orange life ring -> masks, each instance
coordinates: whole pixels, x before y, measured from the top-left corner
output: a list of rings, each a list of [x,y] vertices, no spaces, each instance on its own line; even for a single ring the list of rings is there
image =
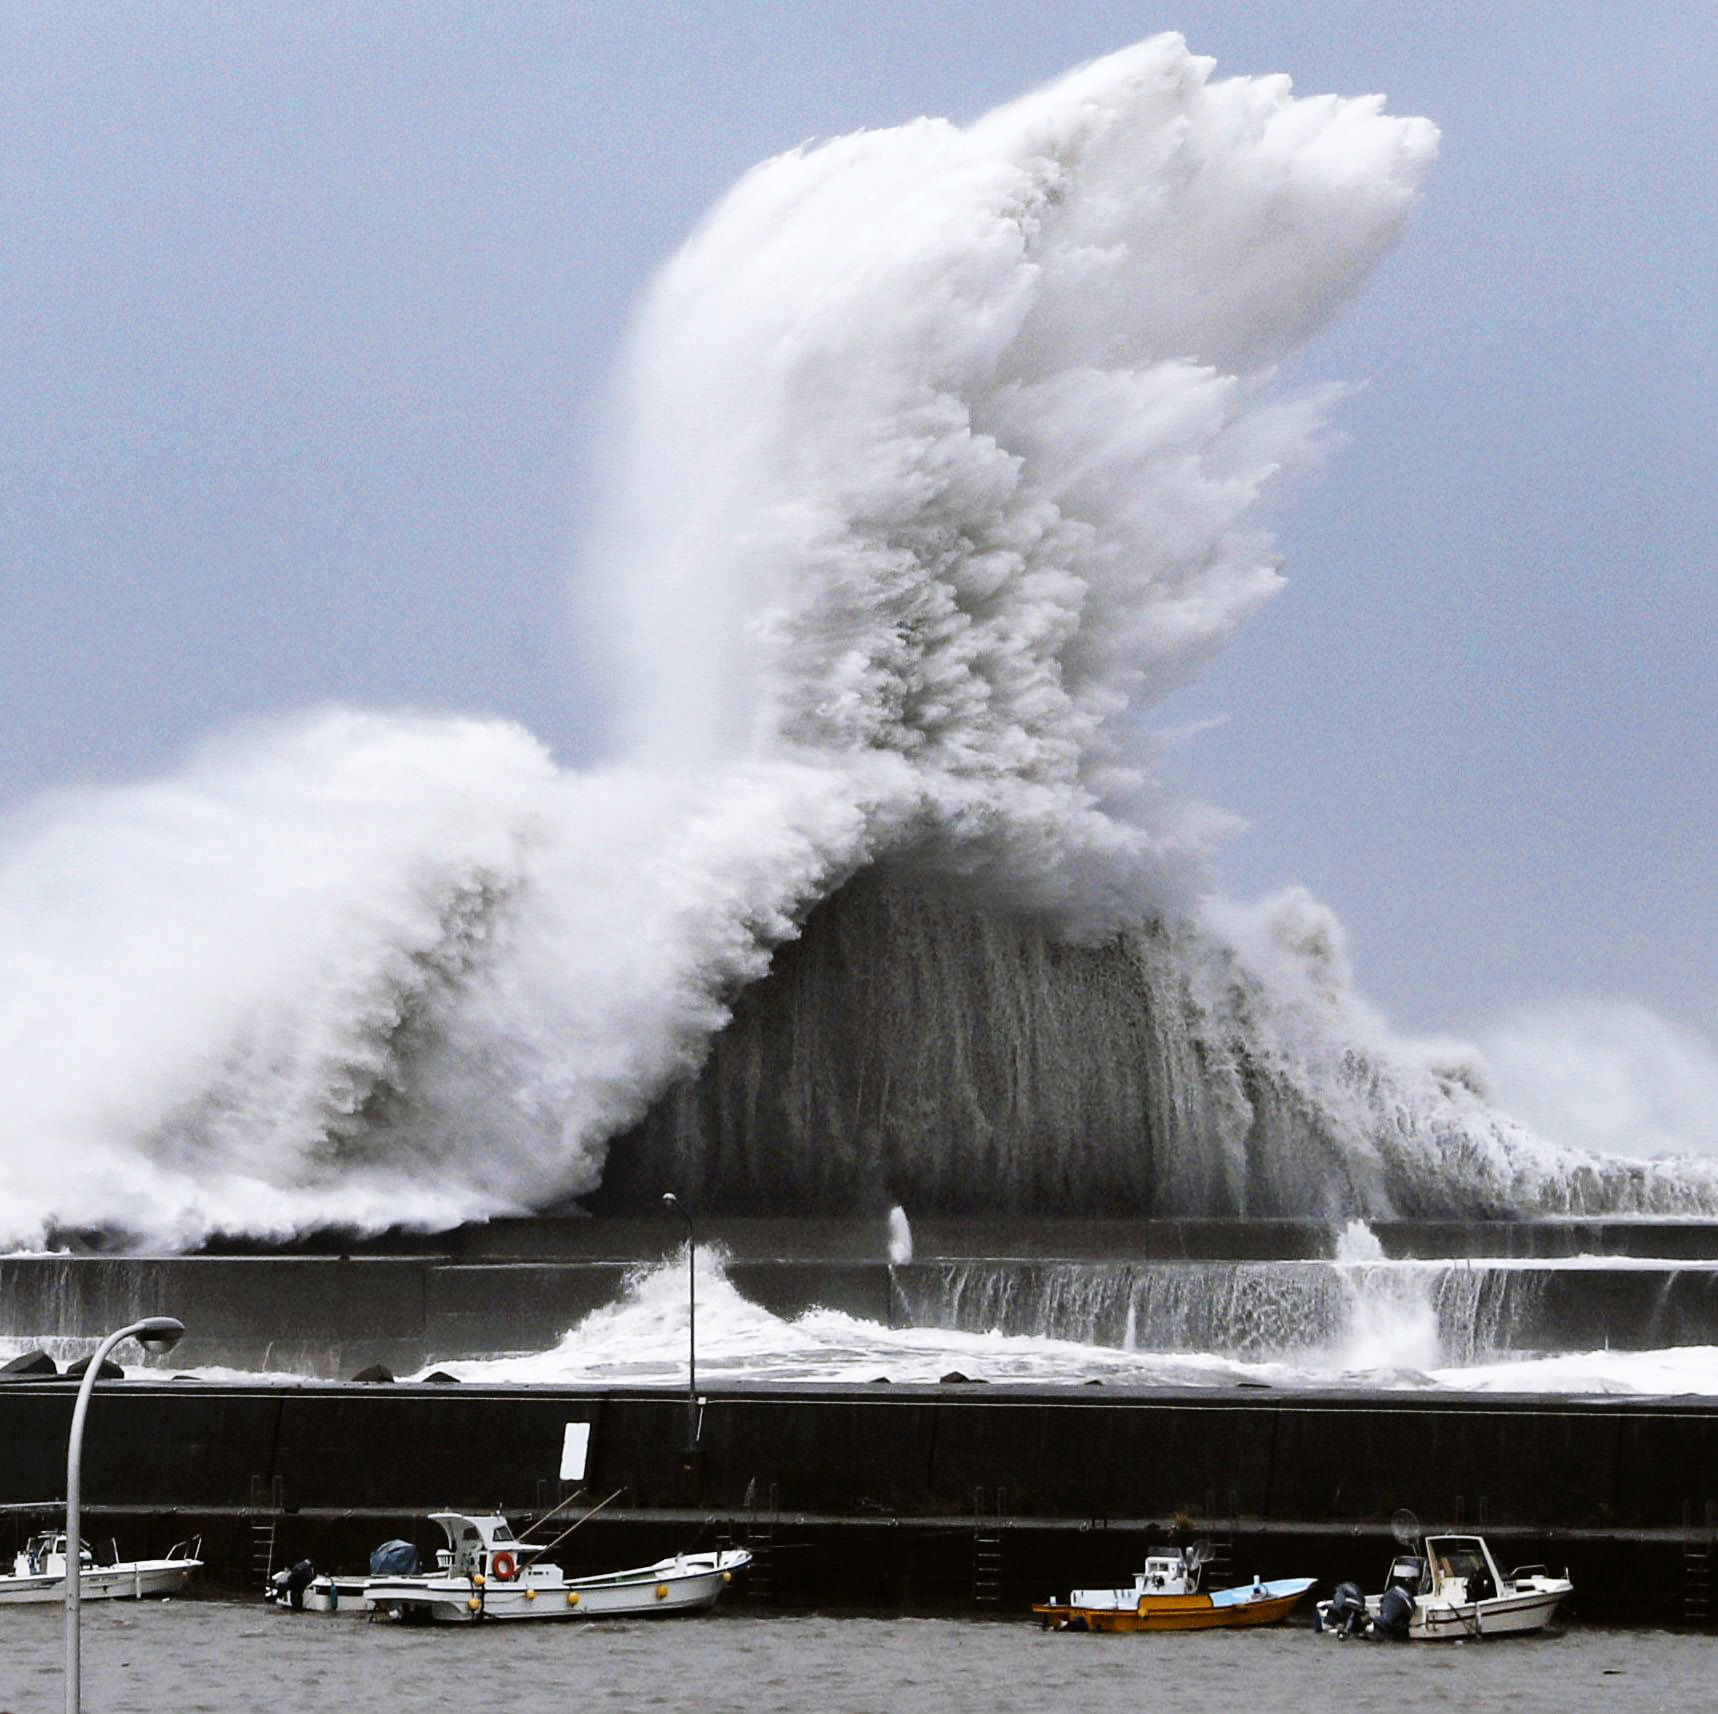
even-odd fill
[[[517,1575],[517,1562],[510,1552],[503,1550],[492,1555],[490,1566],[491,1573],[498,1581],[511,1582]]]

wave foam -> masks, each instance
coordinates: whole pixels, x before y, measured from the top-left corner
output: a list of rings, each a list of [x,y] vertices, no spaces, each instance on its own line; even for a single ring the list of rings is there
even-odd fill
[[[55,1226],[110,1226],[180,1243],[220,1229],[273,1234],[326,1223],[439,1225],[577,1195],[598,1181],[607,1142],[701,1059],[729,1004],[818,900],[867,863],[906,866],[1089,939],[1197,891],[1197,863],[1224,821],[1162,792],[1144,720],[1278,585],[1256,506],[1274,482],[1322,457],[1334,390],[1280,391],[1273,367],[1354,291],[1410,212],[1437,138],[1425,120],[1386,117],[1378,99],[1294,98],[1286,78],[1227,79],[1168,35],[1096,62],[966,128],[930,120],[810,146],[758,167],[727,196],[650,291],[622,367],[614,501],[581,571],[622,699],[623,759],[610,769],[569,774],[530,735],[504,723],[325,711],[212,742],[173,780],[45,800],[9,816],[0,837],[0,1169],[6,1237],[30,1243]]]

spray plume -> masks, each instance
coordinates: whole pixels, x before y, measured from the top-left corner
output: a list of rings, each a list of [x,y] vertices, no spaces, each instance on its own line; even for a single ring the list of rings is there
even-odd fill
[[[28,805],[0,831],[0,1169],[6,1238],[34,1242],[57,1226],[107,1226],[181,1244],[213,1230],[277,1233],[329,1222],[438,1224],[537,1205],[595,1186],[608,1143],[700,1063],[740,993],[819,900],[879,861],[1088,943],[1196,896],[1199,860],[1225,821],[1160,790],[1142,716],[1211,656],[1279,583],[1256,503],[1281,474],[1319,461],[1334,390],[1280,391],[1273,368],[1353,291],[1398,233],[1436,148],[1430,124],[1385,116],[1378,99],[1293,98],[1286,78],[1220,80],[1175,37],[1161,37],[1085,67],[965,128],[933,120],[833,140],[765,162],[724,199],[648,293],[618,373],[620,467],[581,573],[588,620],[614,665],[624,742],[612,767],[568,774],[527,734],[505,723],[321,711],[210,743],[173,779]]]

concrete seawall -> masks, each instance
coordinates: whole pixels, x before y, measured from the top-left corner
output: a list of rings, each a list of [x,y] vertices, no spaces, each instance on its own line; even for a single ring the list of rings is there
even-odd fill
[[[166,1258],[0,1258],[0,1334],[69,1358],[113,1328],[168,1307],[195,1330],[195,1345],[157,1363],[345,1380],[374,1363],[404,1375],[443,1361],[550,1349],[585,1316],[623,1297],[631,1269],[619,1262],[449,1262],[424,1258]],[[725,1271],[739,1295],[787,1319],[819,1305],[888,1327],[945,1325],[1122,1345],[1130,1306],[1165,1305],[1157,1321],[1139,1315],[1138,1339],[1161,1350],[1247,1349],[1218,1313],[1248,1280],[1212,1263],[1107,1264],[1014,1262],[888,1264],[875,1261],[733,1261]],[[1452,1270],[1443,1277],[1472,1341],[1482,1321],[1503,1350],[1637,1350],[1718,1344],[1718,1270],[1709,1265],[1612,1268],[1527,1263],[1490,1273]],[[1276,1315],[1251,1333],[1263,1352],[1273,1337],[1315,1339],[1337,1282],[1328,1270],[1310,1275],[1274,1266],[1253,1276]],[[1458,1350],[1465,1329],[1450,1329]]]
[[[975,1385],[709,1389],[703,1396],[699,1454],[685,1456],[686,1396],[670,1390],[311,1384],[260,1386],[130,1380],[99,1388],[84,1458],[86,1505],[124,1541],[152,1549],[196,1526],[207,1531],[216,1578],[244,1586],[260,1525],[279,1556],[353,1565],[388,1532],[427,1537],[421,1515],[438,1507],[541,1512],[575,1490],[560,1474],[566,1425],[589,1425],[588,1494],[620,1498],[582,1541],[585,1554],[614,1562],[718,1536],[760,1546],[759,1594],[778,1601],[938,1610],[995,1602],[1014,1609],[1062,1584],[1120,1579],[1151,1533],[1217,1534],[1233,1545],[1236,1572],[1375,1578],[1388,1551],[1387,1519],[1410,1506],[1429,1527],[1483,1527],[1509,1561],[1567,1561],[1577,1577],[1579,1612],[1591,1618],[1681,1620],[1690,1554],[1710,1553],[1718,1478],[1718,1399],[1572,1399],[1445,1395],[1006,1388]],[[0,1503],[47,1501],[61,1495],[73,1386],[60,1381],[0,1385]],[[978,1540],[995,1540],[1002,1571],[975,1581]]]
[[[1429,1528],[1482,1527],[1508,1565],[1546,1559],[1576,1576],[1575,1617],[1665,1623],[1695,1616],[1718,1520],[1718,1398],[1504,1396],[1455,1392],[949,1384],[720,1384],[703,1388],[698,1451],[686,1456],[686,1396],[672,1386],[179,1382],[145,1369],[97,1389],[84,1466],[90,1532],[142,1553],[203,1530],[215,1585],[254,1589],[270,1560],[355,1569],[378,1540],[397,1534],[435,1545],[423,1514],[443,1506],[540,1514],[576,1490],[561,1472],[567,1425],[589,1428],[585,1492],[610,1504],[575,1537],[579,1570],[637,1563],[698,1541],[746,1540],[759,1556],[743,1600],[911,1611],[1019,1610],[1059,1589],[1127,1580],[1149,1537],[1209,1535],[1226,1544],[1231,1573],[1376,1579],[1390,1553],[1390,1514],[1411,1507]],[[285,1253],[0,1257],[0,1332],[22,1340],[88,1342],[141,1314],[171,1311],[193,1328],[179,1361],[341,1377],[377,1361],[402,1374],[444,1357],[542,1349],[625,1290],[630,1270],[673,1253],[679,1225],[662,1219],[518,1219],[441,1235],[313,1238]],[[891,1266],[882,1221],[700,1220],[699,1242],[722,1245],[738,1292],[783,1316],[820,1303],[884,1324],[935,1316],[989,1279],[1032,1313],[1064,1283],[1121,1294],[1171,1275],[1197,1299],[1207,1277],[1281,1262],[1279,1283],[1329,1274],[1342,1231],[1326,1221],[915,1221],[915,1262]],[[1510,1337],[1566,1347],[1718,1343],[1718,1226],[1699,1222],[1401,1223],[1371,1228],[1386,1258],[1471,1258]],[[62,1497],[72,1382],[0,1382],[0,1506]]]
[[[451,1262],[420,1257],[196,1257],[0,1257],[0,1333],[27,1343],[94,1341],[105,1332],[168,1306],[195,1331],[195,1350],[162,1360],[162,1368],[182,1363],[338,1379],[377,1363],[404,1374],[440,1360],[546,1350],[587,1314],[622,1297],[633,1263],[576,1260]],[[891,1274],[883,1262],[735,1262],[727,1270],[739,1292],[775,1314],[797,1314],[817,1303],[889,1325],[891,1313]]]
[[[550,1349],[586,1315],[621,1298],[632,1269],[664,1258],[678,1245],[679,1223],[659,1218],[505,1220],[432,1237],[397,1235],[329,1251],[317,1239],[289,1252],[178,1256],[67,1254],[0,1257],[0,1336],[70,1349],[136,1317],[169,1308],[196,1331],[180,1362],[339,1379],[377,1363],[406,1374],[443,1360]],[[727,1253],[727,1276],[742,1296],[783,1317],[820,1305],[885,1325],[996,1327],[1109,1344],[1131,1319],[1164,1349],[1236,1349],[1221,1326],[1149,1321],[1150,1308],[1180,1294],[1193,1304],[1225,1296],[1221,1270],[1289,1264],[1278,1309],[1312,1326],[1330,1313],[1308,1268],[1328,1283],[1341,1230],[1326,1221],[1131,1220],[987,1220],[918,1222],[913,1264],[891,1266],[882,1221],[738,1220],[701,1222],[700,1241]],[[1387,1258],[1451,1258],[1453,1312],[1485,1324],[1512,1349],[1579,1350],[1718,1344],[1718,1226],[1702,1222],[1401,1223],[1379,1222],[1372,1232]],[[1063,1322],[1070,1302],[1088,1319]]]

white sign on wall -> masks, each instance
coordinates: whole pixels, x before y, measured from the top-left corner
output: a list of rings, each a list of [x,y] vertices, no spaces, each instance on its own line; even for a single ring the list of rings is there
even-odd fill
[[[582,1481],[586,1474],[591,1426],[589,1422],[568,1422],[565,1426],[559,1475],[562,1481]]]

